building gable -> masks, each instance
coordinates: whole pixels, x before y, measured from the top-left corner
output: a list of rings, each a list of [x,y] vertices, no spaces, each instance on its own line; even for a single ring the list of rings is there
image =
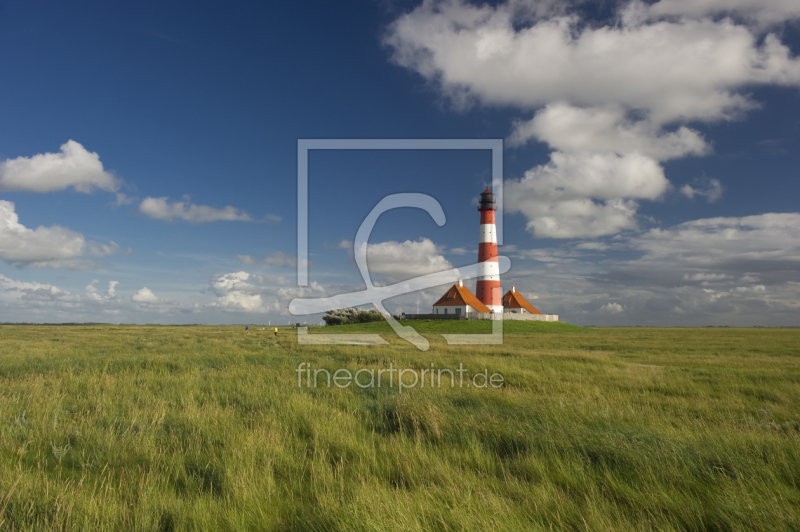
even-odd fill
[[[518,292],[513,288],[504,295],[502,300],[504,309],[523,309],[532,314],[543,314],[532,305]]]
[[[454,285],[432,306],[436,307],[451,306],[462,306],[466,305],[472,307],[476,312],[487,313],[491,312],[489,308],[484,304],[464,286]]]

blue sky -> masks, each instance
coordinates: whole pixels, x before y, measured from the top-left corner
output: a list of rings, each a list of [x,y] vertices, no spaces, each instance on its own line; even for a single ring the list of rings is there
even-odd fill
[[[492,178],[490,152],[312,152],[309,164],[310,287],[295,285],[297,138],[504,138],[505,244],[499,251],[513,260],[503,288],[514,285],[541,310],[573,323],[603,325],[800,325],[800,215],[797,211],[800,123],[800,5],[790,0],[663,0],[656,2],[381,2],[364,0],[350,3],[289,2],[276,7],[228,3],[108,3],[2,2],[0,13],[0,321],[166,323],[282,323],[319,320],[288,315],[289,300],[348,292],[364,286],[353,262],[352,241],[362,219],[384,195],[399,192],[425,192],[439,200],[448,218],[440,228],[424,212],[405,209],[383,215],[370,238],[369,262],[376,282],[391,283],[435,270],[472,264],[476,259],[478,218],[474,200]],[[442,291],[434,289],[386,301],[390,311],[427,309]]]

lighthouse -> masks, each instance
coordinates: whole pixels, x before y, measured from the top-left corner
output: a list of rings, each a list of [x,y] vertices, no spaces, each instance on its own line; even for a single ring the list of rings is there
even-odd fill
[[[479,247],[478,254],[478,276],[476,290],[477,299],[494,313],[503,313],[502,298],[500,284],[497,245],[497,236],[495,222],[495,216],[496,206],[493,194],[488,188],[482,193],[478,208],[480,215]]]

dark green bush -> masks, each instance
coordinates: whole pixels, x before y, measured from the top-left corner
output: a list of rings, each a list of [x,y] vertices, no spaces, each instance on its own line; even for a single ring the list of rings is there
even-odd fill
[[[348,308],[328,311],[323,317],[326,325],[336,325],[364,323],[384,321],[384,317],[377,309],[363,310],[357,309],[353,307]]]

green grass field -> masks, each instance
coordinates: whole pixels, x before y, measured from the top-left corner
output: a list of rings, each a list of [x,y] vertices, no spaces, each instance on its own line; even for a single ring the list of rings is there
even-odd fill
[[[383,332],[391,346],[297,346],[292,329],[282,329],[277,339],[257,325],[245,336],[244,327],[74,326],[0,326],[0,530],[279,530],[616,530],[766,531],[800,530],[800,329],[589,329],[560,323],[506,322],[504,346],[448,347],[436,332],[489,332],[489,323],[420,321],[417,326],[431,341],[431,350],[422,353],[392,335],[385,323],[329,328],[323,332]],[[421,387],[400,391],[387,387],[298,387],[297,366],[302,362],[324,369],[453,368],[463,363],[470,375],[486,370],[504,375],[503,388]]]

